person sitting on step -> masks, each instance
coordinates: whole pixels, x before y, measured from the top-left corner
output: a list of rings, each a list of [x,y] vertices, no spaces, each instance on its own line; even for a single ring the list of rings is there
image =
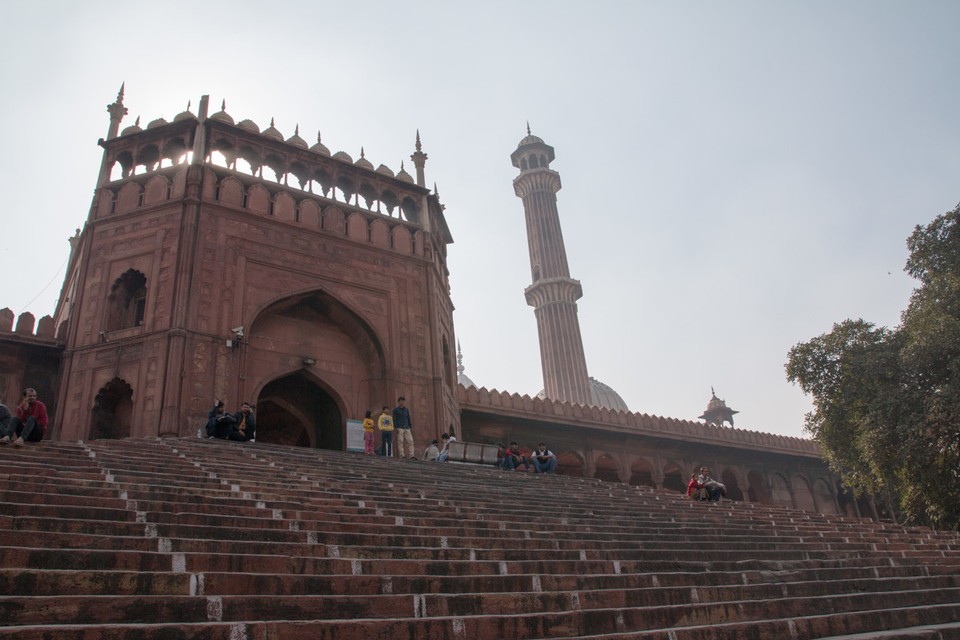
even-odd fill
[[[557,465],[557,460],[552,451],[548,450],[544,442],[540,442],[536,450],[531,454],[530,459],[536,473],[552,473],[555,469]]]
[[[441,436],[442,446],[439,454],[436,460],[438,462],[446,462],[449,456],[449,444],[456,441],[456,437],[452,434],[444,433]]]
[[[695,470],[691,475],[687,488],[687,497],[696,500],[707,500],[707,494],[704,488],[697,481],[698,474]]]
[[[726,489],[725,485],[713,479],[710,475],[709,467],[703,466],[696,478],[697,483],[706,493],[706,499],[710,501],[718,501],[721,497],[726,495]]]
[[[5,425],[0,426],[3,430],[0,434],[0,444],[12,444],[17,447],[23,446],[25,442],[39,442],[44,437],[48,420],[48,415],[44,403],[38,400],[36,389],[28,388],[23,391],[21,403],[16,407],[16,415],[11,417]]]
[[[231,424],[236,420],[233,416],[225,412],[225,406],[223,400],[218,400],[208,414],[208,421],[206,425],[206,433],[208,438],[227,439],[231,431]]]
[[[424,450],[423,460],[432,461],[436,460],[439,457],[440,451],[438,447],[438,439],[433,439],[428,447]]]
[[[256,420],[249,402],[242,403],[240,411],[234,414],[234,422],[231,427],[227,437],[231,440],[236,441],[245,441],[254,442],[256,437]]]
[[[504,451],[504,455],[501,461],[501,468],[508,470],[512,470],[524,472],[530,470],[532,466],[525,455],[524,455],[516,441],[511,441],[509,447]]]

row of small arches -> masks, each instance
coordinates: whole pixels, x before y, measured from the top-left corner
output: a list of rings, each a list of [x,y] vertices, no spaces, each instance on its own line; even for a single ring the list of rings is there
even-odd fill
[[[416,222],[419,216],[419,207],[413,197],[401,195],[389,188],[377,187],[366,181],[357,182],[351,175],[334,176],[322,168],[308,169],[303,163],[293,162],[288,169],[278,156],[270,155],[263,164],[255,158],[253,149],[245,148],[247,155],[226,156],[221,151],[213,151],[210,156],[210,164],[230,169],[236,172],[322,196],[331,200],[381,214]],[[138,150],[136,157],[131,151],[124,151],[116,155],[109,180],[113,182],[177,165],[190,164],[192,155],[180,139],[171,139],[162,146],[148,145]],[[255,159],[252,164],[248,158]]]

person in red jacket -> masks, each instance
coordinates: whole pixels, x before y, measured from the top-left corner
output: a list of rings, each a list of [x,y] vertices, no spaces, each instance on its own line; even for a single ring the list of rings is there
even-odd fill
[[[14,446],[21,447],[26,442],[40,442],[45,435],[48,417],[45,405],[37,399],[37,391],[31,387],[24,390],[21,402],[16,409],[16,414],[10,421],[0,440],[0,444],[8,444],[12,442]]]

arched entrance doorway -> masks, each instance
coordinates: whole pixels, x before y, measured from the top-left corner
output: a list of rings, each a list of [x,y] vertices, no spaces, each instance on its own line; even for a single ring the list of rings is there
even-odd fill
[[[133,406],[132,398],[133,392],[131,387],[126,381],[119,378],[114,378],[98,391],[92,411],[91,439],[116,439],[129,437],[131,433]]]
[[[272,381],[265,386],[259,395],[256,408],[258,442],[337,450],[345,450],[345,422],[338,400],[303,372],[297,372]]]

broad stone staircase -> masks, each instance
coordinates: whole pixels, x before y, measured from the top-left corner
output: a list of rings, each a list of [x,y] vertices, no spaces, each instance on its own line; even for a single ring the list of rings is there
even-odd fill
[[[23,640],[95,639],[330,640],[418,639],[439,640],[574,638],[663,640],[865,638],[960,640],[960,535],[745,503],[697,503],[668,492],[569,477],[500,472],[492,467],[397,460],[346,453],[188,438],[47,442],[19,449],[0,447],[0,638]]]

